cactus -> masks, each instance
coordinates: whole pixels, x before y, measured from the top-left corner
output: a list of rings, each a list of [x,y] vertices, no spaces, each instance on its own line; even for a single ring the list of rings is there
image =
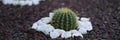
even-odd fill
[[[50,24],[56,28],[57,29],[62,29],[66,31],[73,30],[71,29],[76,29],[78,25],[76,17],[77,17],[75,13],[71,10],[67,8],[61,8],[59,9],[54,11],[54,14],[50,23]]]

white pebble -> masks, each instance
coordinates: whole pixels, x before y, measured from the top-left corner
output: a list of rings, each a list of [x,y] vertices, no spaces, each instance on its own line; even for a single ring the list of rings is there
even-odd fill
[[[83,28],[88,31],[91,31],[93,29],[92,26],[91,22],[89,21],[79,21],[78,28]]]
[[[33,23],[32,28],[33,29],[37,29],[38,27],[37,23]]]
[[[79,36],[83,38],[83,35],[80,33],[74,33],[73,32],[72,37],[77,36],[75,37]]]
[[[2,0],[3,4],[11,4],[13,2],[10,0]]]
[[[38,5],[40,0],[34,0],[32,1],[34,5]]]
[[[66,32],[64,30],[60,29],[56,29],[53,31],[60,33],[58,34],[63,34],[61,33]]]
[[[75,30],[70,30],[71,33],[74,34],[72,33],[77,33],[79,31]]]
[[[50,32],[50,37],[52,38],[56,38],[60,36],[60,34],[58,32],[54,31],[55,32]]]
[[[48,34],[54,30],[54,27],[50,25],[42,25],[44,26],[39,26],[37,30],[37,31],[41,31],[46,34],[48,35]]]
[[[23,6],[27,4],[25,1],[20,1],[21,6]]]
[[[45,17],[40,19],[43,23],[49,23],[51,19],[49,17]]]
[[[19,1],[13,1],[13,3],[12,4],[16,6],[16,5],[20,5]]]
[[[80,28],[78,31],[82,34],[86,34],[87,32],[87,30],[83,28]]]
[[[81,20],[79,21],[89,21],[91,19],[89,18],[81,17]]]
[[[86,18],[82,17],[80,22],[79,20],[78,23],[78,28],[83,28],[88,31],[91,31],[93,28],[91,23],[90,20],[89,22],[90,18]]]
[[[32,6],[33,2],[32,4],[32,1],[26,1],[26,3],[30,6]]]
[[[46,25],[48,24],[44,23],[40,20],[39,20],[36,22],[38,26]]]
[[[71,32],[63,32],[61,36],[63,38],[67,38],[71,37]]]
[[[77,36],[81,36],[83,38],[82,34],[78,31],[76,30],[71,30],[70,32],[72,33],[72,37]]]
[[[20,5],[22,6],[27,5],[32,6],[34,4],[35,5],[39,4],[39,1],[45,1],[43,0],[2,0],[3,4],[7,4]]]

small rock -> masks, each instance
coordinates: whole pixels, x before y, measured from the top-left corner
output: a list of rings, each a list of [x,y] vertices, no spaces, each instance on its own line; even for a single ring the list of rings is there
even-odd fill
[[[88,21],[88,22],[83,21],[85,22],[80,21],[80,23],[78,27],[81,28],[83,28],[87,30],[87,31],[91,31],[93,29],[92,26],[91,22]]]
[[[26,3],[30,6],[32,6],[33,2],[31,1],[26,1]]]
[[[39,31],[43,31],[45,30],[41,27],[43,26],[37,26],[37,29],[35,30]]]
[[[40,20],[39,20],[36,22],[38,26],[46,25],[48,25],[44,23]]]
[[[71,33],[74,34],[72,33],[77,33],[79,31],[75,30],[70,30]]]
[[[37,23],[33,23],[32,28],[33,29],[37,29],[38,27]]]
[[[89,21],[91,19],[89,18],[82,17],[80,21]]]
[[[82,34],[86,34],[87,32],[87,30],[83,28],[80,28],[78,31]]]
[[[60,29],[56,29],[53,31],[60,33],[58,34],[63,34],[61,33],[66,32],[64,30]]]
[[[87,31],[91,31],[93,29],[92,26],[91,21],[90,23],[89,18],[81,18],[81,21],[78,22],[78,28],[83,28],[87,30]]]
[[[37,31],[41,31],[46,34],[48,35],[48,34],[54,30],[54,27],[48,24],[48,25],[39,26],[37,29]]]
[[[40,19],[43,23],[47,23],[46,24],[50,22],[52,20],[48,17],[45,17]]]
[[[55,32],[50,32],[50,37],[52,38],[56,38],[60,36],[60,34],[58,32],[54,31]]]
[[[24,2],[26,1],[20,1],[21,6],[23,6],[27,4],[27,3]]]
[[[40,3],[38,2],[42,0],[33,0],[33,3],[34,5],[38,5]]]
[[[67,38],[71,37],[71,32],[63,32],[61,36],[63,38]]]
[[[79,36],[83,38],[83,35],[82,34],[78,32],[79,33],[74,33],[73,32],[72,37]]]
[[[39,1],[44,1],[42,0],[2,0],[3,4],[7,4],[20,5],[22,6],[27,5],[32,6],[34,4],[35,5],[39,4]]]
[[[20,4],[19,1],[14,1],[11,3],[15,6]]]
[[[81,36],[83,38],[82,34],[78,31],[76,30],[71,30],[70,32],[72,33],[72,37],[77,36]]]

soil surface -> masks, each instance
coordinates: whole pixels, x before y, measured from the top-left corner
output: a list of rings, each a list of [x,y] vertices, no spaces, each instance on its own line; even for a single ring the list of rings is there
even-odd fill
[[[22,7],[18,6],[8,5],[3,5],[1,1],[0,4],[0,40],[120,40],[120,0],[52,0],[50,1],[44,1],[39,4],[40,5],[27,6],[27,5]],[[52,39],[48,36],[47,36],[41,32],[36,32],[38,31],[32,30],[30,29],[33,23],[39,20],[40,18],[48,16],[49,12],[51,12],[56,9],[60,8],[62,7],[67,7],[72,9],[72,10],[76,12],[76,14],[80,17],[87,17],[91,18],[91,21],[93,25],[93,30],[88,32],[88,34],[84,34],[84,38],[79,37],[69,38],[65,39],[61,38]]]

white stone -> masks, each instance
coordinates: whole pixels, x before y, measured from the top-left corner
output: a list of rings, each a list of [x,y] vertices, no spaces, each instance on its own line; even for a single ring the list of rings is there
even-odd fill
[[[48,28],[47,28],[50,33],[52,31],[56,29],[52,26],[53,25],[48,24]]]
[[[93,29],[92,26],[91,22],[89,21],[79,21],[78,28],[83,28],[87,30],[87,31],[91,31]]]
[[[63,32],[61,36],[63,38],[68,38],[72,36],[71,33],[72,32]]]
[[[45,33],[43,34],[49,35],[50,33],[51,32],[45,30],[41,32]]]
[[[86,34],[87,32],[87,30],[83,28],[80,28],[78,31],[82,34]]]
[[[72,37],[77,36],[81,36],[83,39],[83,35],[79,32],[80,31],[74,30],[69,31],[72,33]]]
[[[2,0],[3,4],[11,4],[13,2],[10,0]]]
[[[81,20],[79,21],[89,21],[91,19],[89,18],[81,17]]]
[[[39,4],[39,1],[45,1],[43,0],[2,0],[3,4],[8,4],[19,5],[24,6],[25,5],[29,5],[30,6],[34,4],[35,5]]]
[[[38,5],[40,0],[33,0],[33,4],[36,5]]]
[[[21,6],[27,5],[28,4],[24,1],[20,1]]]
[[[58,32],[54,31],[55,32],[50,32],[50,37],[52,38],[56,38],[60,36],[60,34]]]
[[[33,29],[37,29],[38,26],[37,23],[33,23],[32,28]]]
[[[43,23],[48,23],[52,20],[48,17],[45,17],[40,19]]]
[[[66,32],[64,30],[60,29],[56,29],[53,31],[60,33],[58,34],[63,34],[61,33]]]
[[[38,31],[40,31],[48,35],[50,32],[54,30],[54,27],[48,24],[46,25],[37,26],[37,24],[35,22],[32,27],[32,29],[34,29]]]
[[[83,35],[82,34],[78,32],[79,33],[74,33],[73,32],[72,37],[77,36],[79,36],[83,38]]]
[[[79,20],[78,23],[78,28],[83,28],[88,31],[91,31],[93,28],[91,23],[90,20],[89,22],[90,18],[86,18],[82,17],[80,22]]]
[[[48,35],[48,34],[54,30],[54,27],[50,25],[42,25],[44,26],[39,26],[37,29],[37,31],[40,31]]]
[[[19,5],[20,4],[19,1],[13,1],[13,3],[11,4],[15,5]]]
[[[77,33],[79,31],[75,30],[70,30],[71,33],[74,34],[72,33]]]
[[[39,20],[36,22],[38,26],[46,25],[48,24],[44,23],[40,20]]]
[[[26,3],[30,6],[32,6],[33,2],[31,1],[26,1]]]
[[[61,34],[65,32],[64,30],[60,29],[56,29],[52,32],[50,32],[50,37],[52,38],[56,38],[60,36]]]

